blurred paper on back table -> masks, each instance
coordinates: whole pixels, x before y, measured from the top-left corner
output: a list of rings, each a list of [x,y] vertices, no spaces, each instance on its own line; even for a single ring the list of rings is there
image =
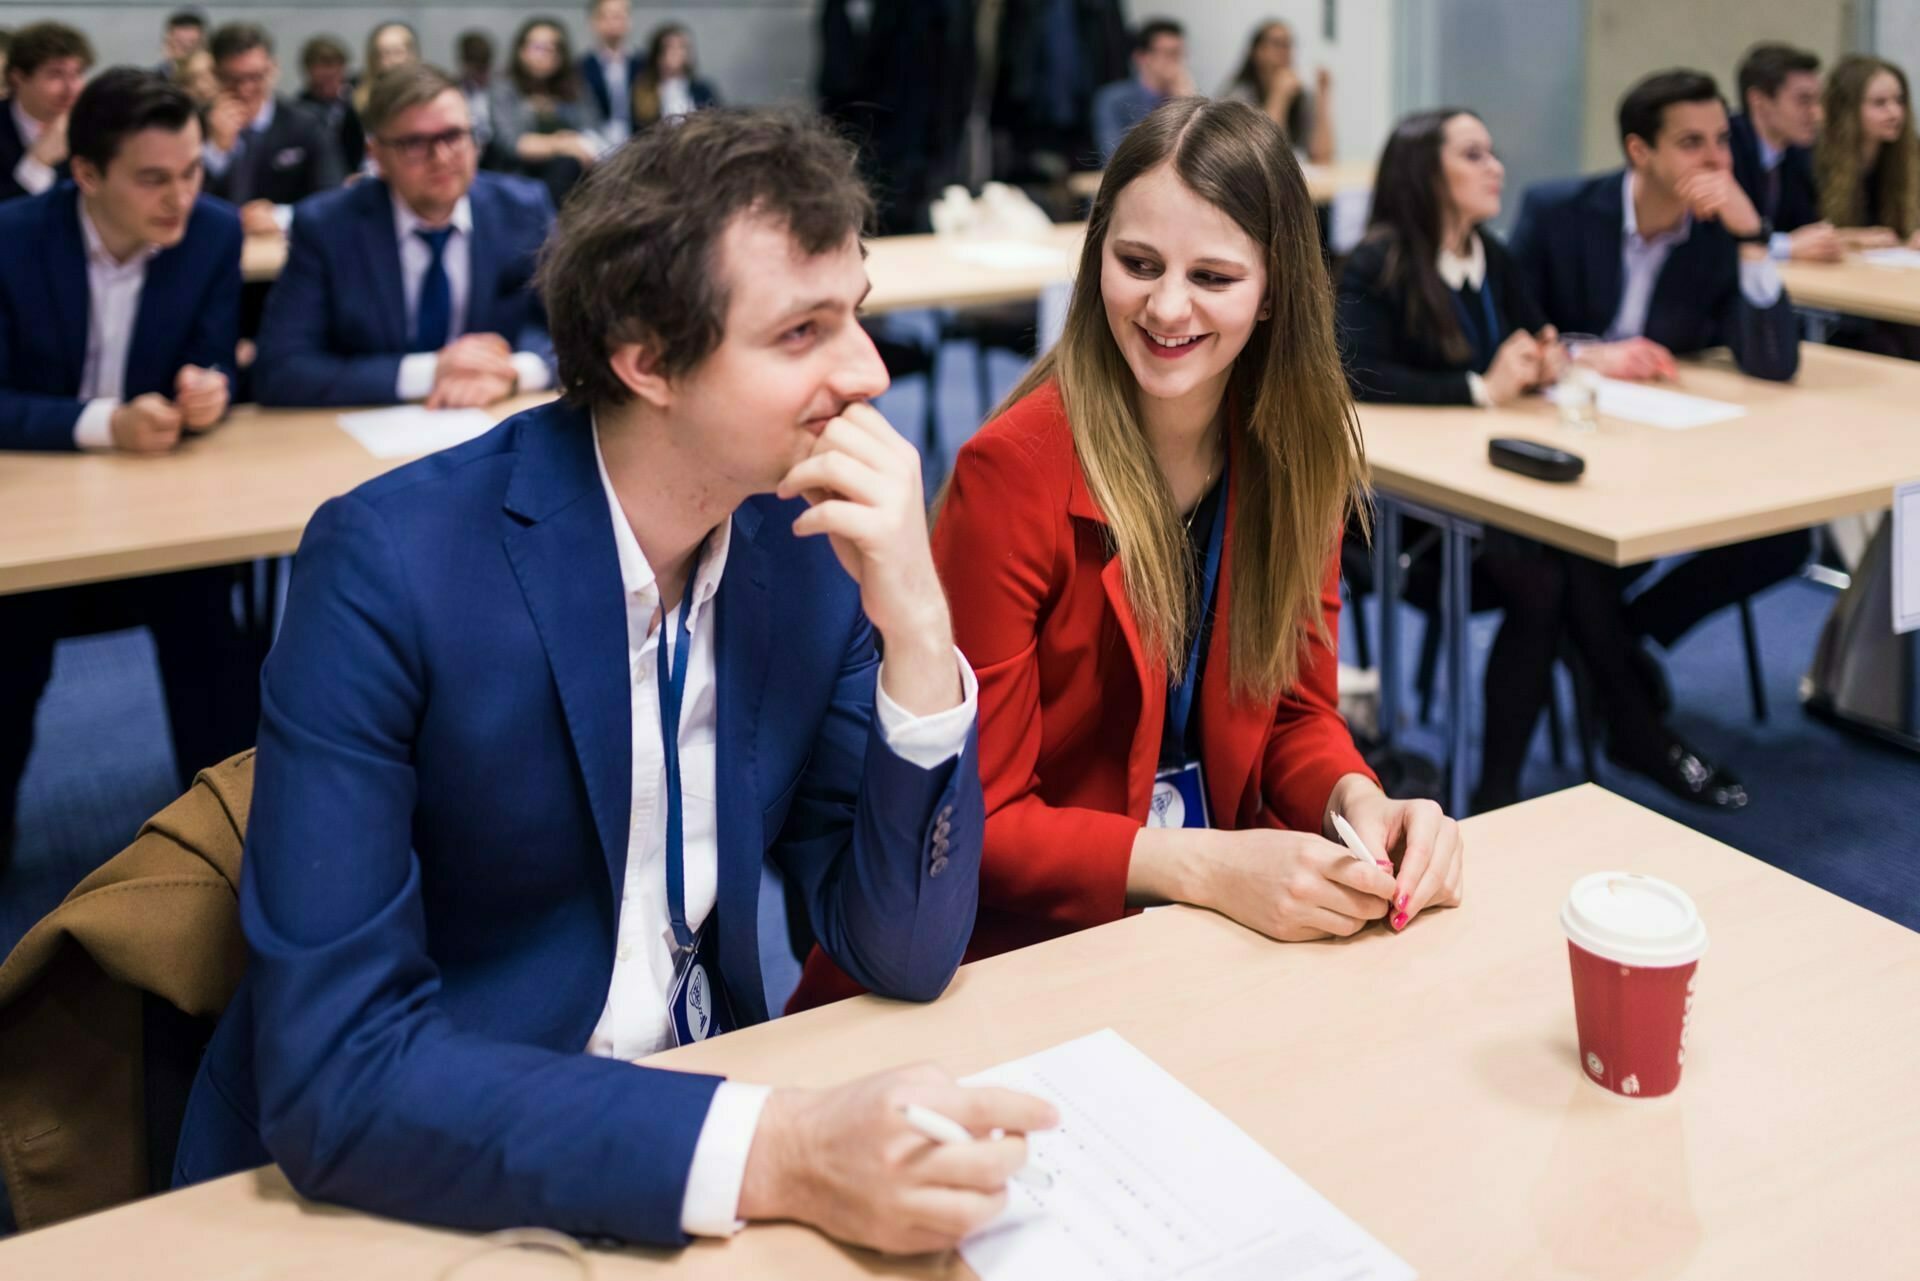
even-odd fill
[[[966,1084],[1002,1086],[1045,1097],[1059,1108],[1061,1125],[1030,1137],[1030,1161],[1052,1175],[1048,1190],[1010,1184],[1008,1210],[959,1246],[965,1261],[985,1281],[1106,1281],[1412,1281],[1416,1273],[1224,1116],[1109,1028],[973,1076]]]

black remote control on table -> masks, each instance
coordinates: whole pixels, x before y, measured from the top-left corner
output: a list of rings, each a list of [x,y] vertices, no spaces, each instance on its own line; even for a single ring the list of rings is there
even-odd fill
[[[1580,456],[1540,442],[1519,438],[1497,438],[1489,441],[1489,460],[1495,466],[1546,481],[1564,483],[1577,479],[1584,472],[1584,461]]]

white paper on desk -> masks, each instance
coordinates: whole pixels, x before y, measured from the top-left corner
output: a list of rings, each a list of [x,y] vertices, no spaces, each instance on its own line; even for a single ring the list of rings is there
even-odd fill
[[[1888,247],[1861,251],[1859,256],[1864,261],[1880,267],[1920,268],[1920,250],[1903,247]]]
[[[1746,416],[1747,410],[1743,406],[1617,379],[1601,378],[1598,382],[1598,411],[1600,415],[1672,430],[1684,430]],[[1549,388],[1548,398],[1557,402],[1557,388]]]
[[[1040,1192],[1014,1182],[1004,1215],[959,1246],[966,1263],[985,1281],[1158,1281],[1177,1278],[1211,1281],[1411,1281],[1416,1273],[1226,1118],[1113,1031],[1107,1029],[981,1073],[965,1082],[1012,1088],[1047,1098],[1061,1111],[1060,1128],[1029,1137],[1031,1160],[1052,1175],[1052,1187]]]
[[[1892,505],[1893,590],[1892,594],[1893,626],[1896,635],[1920,629],[1920,481],[1896,488]]]
[[[1068,260],[1065,250],[1056,247],[1020,241],[997,240],[993,241],[956,241],[948,244],[948,252],[957,259],[968,264],[1003,270],[1022,270],[1056,268],[1065,270]]]
[[[494,415],[479,409],[433,410],[414,405],[404,405],[386,409],[343,413],[338,416],[339,425],[374,456],[380,458],[412,457],[451,447],[483,434],[495,424]]]

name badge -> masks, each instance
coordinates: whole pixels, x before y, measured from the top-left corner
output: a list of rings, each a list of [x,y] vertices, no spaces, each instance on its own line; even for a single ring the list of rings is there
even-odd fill
[[[1207,805],[1204,776],[1201,765],[1196,762],[1178,768],[1161,771],[1156,777],[1147,820],[1147,827],[1174,829],[1184,828],[1207,829],[1212,827]]]
[[[713,932],[704,925],[696,936],[693,946],[682,953],[676,963],[675,976],[668,995],[675,1046],[681,1046],[696,1043],[733,1030],[738,1026],[724,988],[716,945],[710,941]]]

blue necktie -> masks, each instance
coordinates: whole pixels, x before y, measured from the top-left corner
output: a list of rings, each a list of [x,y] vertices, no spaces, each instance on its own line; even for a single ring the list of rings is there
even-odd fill
[[[445,248],[454,229],[450,227],[434,230],[417,228],[414,233],[429,247],[431,259],[422,281],[418,302],[412,350],[416,352],[439,351],[449,340],[452,318],[452,300],[450,283],[444,262]]]

